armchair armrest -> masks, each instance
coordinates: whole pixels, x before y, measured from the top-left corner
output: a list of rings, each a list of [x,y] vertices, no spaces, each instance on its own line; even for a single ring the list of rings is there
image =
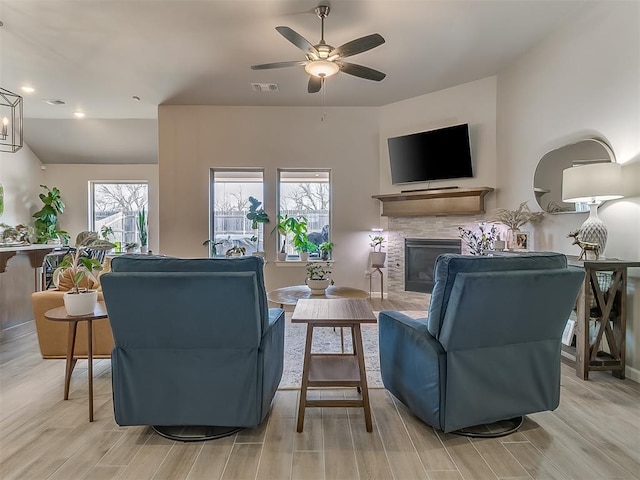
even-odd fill
[[[440,412],[441,398],[446,392],[446,353],[440,343],[428,331],[426,319],[414,319],[399,312],[384,311],[379,313],[379,340],[381,373],[383,382],[386,388],[410,408],[420,418],[433,426],[441,425]]]

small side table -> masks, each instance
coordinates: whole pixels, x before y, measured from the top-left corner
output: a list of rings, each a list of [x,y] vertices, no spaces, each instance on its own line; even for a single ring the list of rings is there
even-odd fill
[[[293,323],[307,323],[307,329],[297,426],[297,432],[303,432],[305,407],[363,407],[367,433],[372,431],[372,421],[364,359],[364,354],[360,323],[376,323],[377,319],[367,299],[330,299],[320,300],[302,299],[297,302],[291,321]],[[314,327],[351,327],[353,343],[353,353],[344,354],[311,354]],[[361,389],[362,400],[307,400],[307,391],[309,387],[357,387]]]
[[[54,321],[63,321],[69,323],[67,351],[65,373],[64,400],[67,400],[69,396],[70,383],[71,375],[76,363],[74,356],[74,351],[77,327],[78,321],[87,321],[87,348],[89,403],[89,421],[93,423],[93,345],[92,320],[107,318],[107,311],[104,302],[98,302],[92,314],[81,316],[69,316],[64,306],[48,310],[45,314],[45,318]]]

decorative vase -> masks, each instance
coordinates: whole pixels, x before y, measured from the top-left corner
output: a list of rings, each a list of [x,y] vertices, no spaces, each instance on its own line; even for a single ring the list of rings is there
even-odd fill
[[[516,250],[518,248],[517,243],[516,237],[519,230],[508,229],[506,236],[506,249],[510,251]]]
[[[148,245],[145,245],[140,247],[140,253],[143,254],[147,254],[148,252]]]
[[[330,284],[330,279],[318,280],[307,278],[305,282],[311,291],[311,295],[324,295],[326,289]]]
[[[97,290],[90,290],[86,292],[77,293],[65,292],[63,296],[64,306],[69,316],[79,316],[92,314],[97,304],[98,294]]]
[[[589,206],[590,210],[590,214],[580,228],[580,232],[579,237],[582,242],[597,243],[600,245],[600,253],[603,254],[607,242],[608,234],[606,226],[598,217],[597,212],[598,205],[595,203],[590,203]]]
[[[386,252],[372,252],[370,253],[371,265],[374,267],[383,267],[386,259]]]
[[[329,251],[325,250],[322,250],[321,256],[321,260],[326,261],[330,260],[329,259]]]

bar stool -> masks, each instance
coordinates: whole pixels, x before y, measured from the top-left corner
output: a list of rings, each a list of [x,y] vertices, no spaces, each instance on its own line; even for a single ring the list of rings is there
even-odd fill
[[[372,291],[372,278],[374,273],[377,272],[380,274],[380,289],[381,299],[385,298],[384,297],[383,293],[384,275],[382,270],[380,269],[384,268],[384,265],[382,265],[372,264],[372,270],[370,271],[369,280],[369,296],[371,299]]]

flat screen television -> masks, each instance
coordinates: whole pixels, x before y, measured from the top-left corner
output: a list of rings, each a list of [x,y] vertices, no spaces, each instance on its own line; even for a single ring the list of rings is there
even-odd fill
[[[400,184],[459,178],[473,177],[468,123],[444,128],[391,138],[388,141],[392,183]]]

